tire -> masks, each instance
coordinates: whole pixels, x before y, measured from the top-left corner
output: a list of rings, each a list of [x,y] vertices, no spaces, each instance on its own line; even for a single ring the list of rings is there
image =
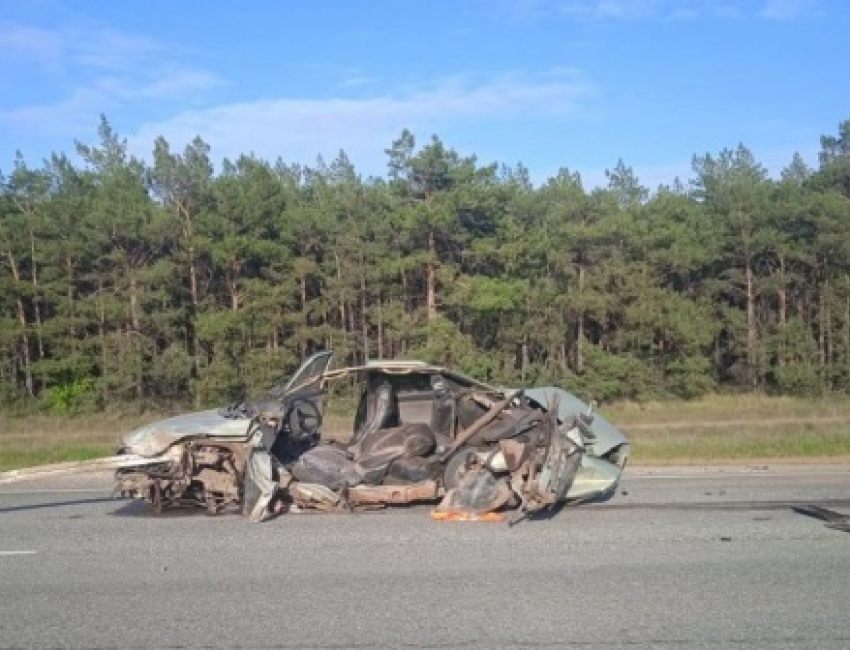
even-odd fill
[[[443,478],[443,483],[446,490],[447,491],[458,486],[460,472],[467,464],[469,458],[477,453],[476,449],[472,447],[463,447],[454,453],[447,462],[445,468]]]

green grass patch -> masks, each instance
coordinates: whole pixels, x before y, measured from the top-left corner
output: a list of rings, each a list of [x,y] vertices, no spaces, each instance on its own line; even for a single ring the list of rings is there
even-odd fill
[[[755,423],[761,421],[767,425],[776,420],[797,420],[803,422],[808,420],[829,418],[850,420],[850,396],[838,395],[816,399],[793,397],[770,397],[754,394],[714,395],[693,401],[635,402],[620,402],[605,406],[601,411],[613,422],[625,427],[632,425],[646,425],[657,427],[667,424],[691,424],[722,423],[730,421],[745,420]]]
[[[738,462],[756,459],[787,461],[850,457],[850,396],[833,396],[816,400],[791,397],[772,397],[744,394],[710,396],[700,400],[639,403],[625,402],[611,405],[603,409],[604,414],[626,432],[632,443],[632,462],[639,464],[688,464]]]
[[[148,414],[143,416],[97,415],[71,417],[49,416],[32,416],[16,418],[0,417],[0,471],[60,462],[87,460],[114,454],[122,435],[143,424],[164,417],[156,414]]]
[[[12,447],[0,449],[0,471],[4,471],[21,468],[63,462],[89,460],[111,455],[114,451],[114,447],[102,446],[80,446],[78,447],[20,448]]]
[[[837,425],[800,424],[777,426],[768,428],[739,426],[728,428],[702,428],[690,431],[678,429],[646,431],[637,431],[629,435],[633,446],[632,460],[639,464],[691,464],[761,459],[782,460],[805,460],[850,457],[850,424]]]
[[[602,409],[606,417],[626,432],[632,443],[632,462],[639,464],[687,464],[741,462],[752,460],[784,461],[850,458],[850,398],[842,397],[817,400],[747,395],[737,396],[711,396],[691,402],[615,403]],[[17,418],[0,418],[0,471],[56,462],[86,460],[113,454],[122,435],[141,425],[167,416],[162,414],[130,415],[105,414],[97,416],[64,417],[36,416]],[[351,434],[353,414],[335,410],[325,417],[324,438],[344,440]]]

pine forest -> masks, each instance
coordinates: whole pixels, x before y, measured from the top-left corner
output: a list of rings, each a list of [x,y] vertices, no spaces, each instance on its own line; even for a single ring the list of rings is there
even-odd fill
[[[796,154],[774,178],[744,145],[692,157],[692,175],[657,188],[643,187],[635,171],[621,160],[606,172],[607,187],[589,188],[568,168],[537,184],[522,165],[508,166],[463,156],[435,135],[421,143],[407,129],[386,146],[386,176],[363,178],[342,150],[334,160],[309,167],[248,156],[215,162],[201,136],[179,151],[160,137],[144,160],[129,154],[126,141],[102,118],[97,144],[79,144],[72,154],[55,154],[36,166],[22,154],[0,177],[0,407],[4,412],[93,412],[116,404],[140,409],[217,404],[262,390],[285,377],[306,354],[333,348],[337,364],[353,365],[380,358],[413,358],[440,363],[498,385],[556,384],[596,401],[692,398],[715,392],[745,391],[810,396],[850,391],[850,119],[821,139],[816,169]]]

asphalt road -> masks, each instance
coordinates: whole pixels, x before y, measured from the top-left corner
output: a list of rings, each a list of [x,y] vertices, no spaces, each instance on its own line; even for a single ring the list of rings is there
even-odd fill
[[[817,468],[753,468],[717,470],[638,469],[628,472],[615,499],[603,504],[566,509],[550,520],[527,522],[509,529],[505,524],[432,522],[426,507],[358,515],[289,515],[255,526],[235,515],[211,517],[202,512],[178,512],[155,519],[141,504],[108,499],[108,476],[70,477],[0,486],[0,648],[375,648],[846,648],[850,645],[850,536],[792,511],[793,504],[815,503],[850,514],[850,466]]]

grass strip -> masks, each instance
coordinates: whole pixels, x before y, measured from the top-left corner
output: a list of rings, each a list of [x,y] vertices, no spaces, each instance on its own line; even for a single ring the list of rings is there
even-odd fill
[[[604,408],[605,416],[624,430],[632,442],[632,464],[686,464],[739,462],[756,459],[787,462],[850,457],[850,397],[815,400],[746,396],[715,396],[692,402],[621,403]],[[35,416],[24,418],[0,418],[0,471],[57,462],[87,460],[114,454],[121,435],[140,425],[159,419],[162,415],[149,414],[141,416],[96,415],[80,417]],[[345,440],[350,433],[353,417],[349,414],[330,413],[324,420],[325,437]]]

